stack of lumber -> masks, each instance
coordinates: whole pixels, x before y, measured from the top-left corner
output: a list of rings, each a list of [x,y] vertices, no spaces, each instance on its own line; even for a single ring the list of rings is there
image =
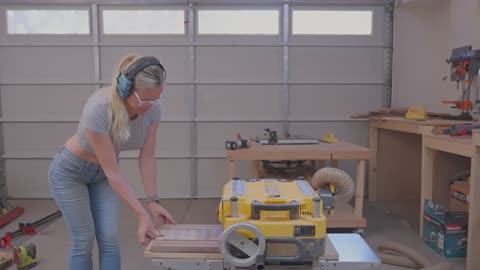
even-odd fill
[[[351,118],[357,119],[361,119],[365,118],[367,119],[373,117],[404,117],[409,108],[399,107],[394,107],[390,108],[382,108],[378,110],[367,112],[369,113],[362,113],[351,115]],[[430,119],[431,118],[443,118],[450,115],[451,114],[445,113],[426,112]]]

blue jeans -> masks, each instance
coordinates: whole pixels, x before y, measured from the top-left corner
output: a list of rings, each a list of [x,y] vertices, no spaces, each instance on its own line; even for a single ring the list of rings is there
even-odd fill
[[[92,252],[95,235],[96,236],[99,250],[100,270],[121,270],[121,264],[118,234],[119,226],[119,216],[120,198],[112,189],[100,165],[80,159],[66,148],[63,145],[53,159],[48,172],[51,192],[67,224],[71,240],[70,256],[68,261],[70,270],[93,270],[92,259]]]

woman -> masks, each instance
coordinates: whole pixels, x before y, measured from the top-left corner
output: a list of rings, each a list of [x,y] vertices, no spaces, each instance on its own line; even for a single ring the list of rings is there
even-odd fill
[[[171,214],[158,204],[158,197],[156,193],[156,166],[155,155],[156,133],[161,114],[161,101],[166,73],[159,61],[153,57],[140,57],[136,55],[128,55],[121,62],[116,71],[112,85],[96,92],[89,98],[83,109],[77,132],[63,145],[55,156],[49,168],[49,180],[51,192],[66,221],[72,242],[71,246],[68,270],[85,270],[92,269],[92,250],[95,235],[98,241],[100,270],[113,270],[121,269],[121,264],[118,235],[120,198],[133,210],[138,220],[138,229],[137,234],[139,243],[147,246],[150,235],[161,236],[156,228],[160,217],[166,222],[175,223]],[[122,151],[140,149],[139,164],[140,174],[147,197],[148,207],[153,218],[153,223],[148,213],[138,201],[130,185],[119,170],[119,153]]]

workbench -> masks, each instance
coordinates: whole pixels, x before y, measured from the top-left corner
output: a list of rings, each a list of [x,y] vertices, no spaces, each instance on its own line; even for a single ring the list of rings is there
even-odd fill
[[[470,198],[468,232],[468,242],[466,264],[466,269],[480,269],[480,235],[480,209],[478,206],[480,202],[480,131],[474,129],[473,136],[457,137],[452,137],[448,135],[439,135],[427,134],[423,136],[422,163],[421,183],[420,232],[420,236],[423,237],[423,213],[424,199],[429,199],[448,207],[448,200],[449,192],[447,184],[450,177],[461,171],[471,168]]]
[[[365,161],[370,158],[370,149],[345,141],[339,140],[338,142],[332,143],[307,144],[303,145],[264,145],[252,142],[249,148],[233,150],[227,150],[226,153],[229,165],[229,176],[231,180],[235,175],[235,161],[246,160],[254,161],[254,178],[258,177],[258,162],[262,160],[303,160],[332,161],[334,165],[340,160],[357,160],[356,179],[356,185],[355,204],[353,209],[349,204],[335,205],[335,210],[332,216],[328,216],[327,228],[347,228],[362,229],[366,227],[366,221],[363,217],[363,206],[365,175]]]
[[[230,265],[223,257],[219,247],[221,236],[223,229],[223,225],[208,225],[179,224],[175,225],[165,225],[161,230],[163,236],[151,241],[144,251],[144,257],[151,261],[153,265],[161,269],[198,270],[211,270],[240,269]],[[274,266],[268,265],[266,269],[312,269],[316,270],[330,269],[355,270],[376,269],[381,263],[379,258],[361,237],[357,234],[327,234],[325,254],[311,264],[297,265],[284,265]],[[253,266],[246,269],[255,269]]]
[[[406,119],[402,117],[373,117],[369,119],[369,147],[371,151],[371,157],[369,161],[368,182],[368,197],[370,201],[383,200],[393,201],[398,200],[418,200],[420,196],[421,161],[422,149],[422,136],[425,134],[442,134],[443,130],[452,126],[467,123],[472,123],[472,121],[460,121],[435,119],[422,121]]]

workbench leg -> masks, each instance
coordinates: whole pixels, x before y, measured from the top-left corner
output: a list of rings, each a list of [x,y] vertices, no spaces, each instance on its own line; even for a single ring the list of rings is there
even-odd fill
[[[369,201],[376,201],[377,196],[376,191],[377,193],[377,164],[378,142],[378,128],[374,128],[370,127],[369,130],[369,146],[371,154],[369,161],[368,182],[368,195]]]
[[[421,179],[421,185],[420,208],[420,237],[423,238],[423,228],[424,224],[423,220],[424,208],[424,203],[425,199],[432,200],[433,196],[433,175],[434,163],[435,155],[436,151],[427,147],[423,146],[422,149],[422,156]]]
[[[467,248],[466,269],[480,269],[480,249],[480,209],[479,205],[480,193],[480,147],[476,146],[472,159],[471,164],[470,196],[469,211],[468,237],[467,244],[468,244]]]
[[[253,163],[253,178],[262,178],[263,176],[261,174],[261,161],[257,160],[254,160]]]
[[[332,162],[331,166],[334,168],[339,168],[339,160],[332,160]]]
[[[325,167],[325,160],[318,160],[318,168],[321,169]]]
[[[355,215],[358,219],[363,217],[363,205],[364,193],[365,171],[365,160],[359,160],[358,162],[357,160],[356,181],[356,187],[355,208]]]
[[[228,160],[229,175],[229,179],[227,180],[232,180],[235,175],[236,177],[235,172],[235,161],[231,160]]]

